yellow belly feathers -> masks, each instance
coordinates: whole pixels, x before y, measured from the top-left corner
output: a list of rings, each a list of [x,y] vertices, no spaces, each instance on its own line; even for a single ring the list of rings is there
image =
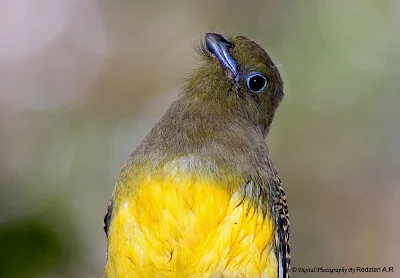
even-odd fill
[[[168,175],[145,175],[135,178],[134,186],[119,185],[115,194],[113,217],[109,231],[108,254],[105,277],[111,278],[120,277],[247,277],[277,277],[277,261],[273,245],[274,237],[273,225],[269,215],[264,219],[262,213],[257,211],[250,205],[250,201],[240,196],[238,188],[244,182],[233,177],[221,179],[187,173],[176,173]],[[232,183],[227,187],[226,182]]]

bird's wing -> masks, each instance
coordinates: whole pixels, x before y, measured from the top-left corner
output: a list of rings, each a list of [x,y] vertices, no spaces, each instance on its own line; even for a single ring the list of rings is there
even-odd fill
[[[108,229],[109,229],[112,216],[113,205],[113,201],[111,199],[108,205],[104,219],[104,223],[103,227],[107,237],[108,237]]]
[[[291,258],[290,249],[290,240],[289,233],[290,229],[288,208],[286,200],[286,194],[279,178],[271,181],[270,184],[270,188],[274,194],[274,202],[273,211],[275,215],[276,228],[275,241],[276,251],[278,262],[278,278],[290,278],[290,262]]]

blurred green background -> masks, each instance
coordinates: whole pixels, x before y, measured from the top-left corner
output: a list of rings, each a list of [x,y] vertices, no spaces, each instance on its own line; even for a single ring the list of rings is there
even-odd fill
[[[398,212],[400,208],[400,81],[400,1],[346,1],[218,1],[38,0],[0,0],[0,277],[102,277],[106,254],[106,238],[102,228],[105,211],[121,166],[142,139],[176,97],[183,79],[199,64],[193,46],[207,31],[218,30],[233,35],[245,35],[257,41],[271,54],[283,75],[286,96],[278,111],[268,139],[273,158],[287,191],[292,227],[292,264],[296,267],[373,267],[395,266],[395,273],[341,275],[345,277],[400,277],[400,265],[397,252],[400,248]],[[332,274],[308,274],[294,273],[291,277],[332,277]]]

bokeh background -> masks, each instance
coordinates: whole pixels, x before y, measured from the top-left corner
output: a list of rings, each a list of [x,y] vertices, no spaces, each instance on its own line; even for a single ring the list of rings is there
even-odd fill
[[[193,46],[207,31],[218,30],[231,35],[245,35],[259,42],[271,54],[283,75],[286,96],[278,111],[268,140],[272,154],[288,195],[292,227],[293,267],[394,267],[395,273],[358,273],[342,277],[400,277],[399,240],[400,178],[400,1],[369,0],[307,1],[219,1],[36,0],[0,0],[0,277],[102,277],[106,254],[106,238],[102,228],[104,214],[121,166],[131,153],[176,97],[183,79],[199,65]],[[322,273],[308,274],[294,273],[292,277],[333,277]]]

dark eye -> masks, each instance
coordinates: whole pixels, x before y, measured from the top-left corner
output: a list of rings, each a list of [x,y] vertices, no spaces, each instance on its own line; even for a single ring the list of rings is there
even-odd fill
[[[262,75],[258,73],[251,73],[247,78],[247,86],[252,93],[258,93],[263,89],[264,89],[267,83],[267,79]]]

